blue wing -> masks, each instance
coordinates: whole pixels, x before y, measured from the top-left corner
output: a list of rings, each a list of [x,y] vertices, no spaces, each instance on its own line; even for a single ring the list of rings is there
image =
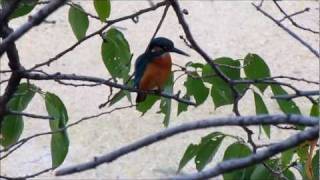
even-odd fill
[[[140,55],[137,59],[135,63],[135,70],[134,83],[134,87],[138,88],[139,86],[140,81],[142,77],[148,62],[147,61],[146,57],[145,59],[145,54],[141,54],[143,55]]]
[[[157,52],[153,53],[145,53],[139,56],[136,61],[135,64],[135,74],[134,83],[134,87],[138,88],[140,83],[140,81],[144,73],[147,66],[154,58],[163,54],[163,52]]]

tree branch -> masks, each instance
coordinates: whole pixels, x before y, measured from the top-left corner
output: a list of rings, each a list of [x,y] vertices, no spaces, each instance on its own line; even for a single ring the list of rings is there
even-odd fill
[[[288,100],[301,97],[315,96],[319,96],[320,95],[320,91],[318,90],[316,91],[299,91],[299,93],[294,94],[282,95],[278,95],[270,97],[273,99],[284,99]]]
[[[111,81],[96,77],[84,76],[77,75],[73,74],[63,74],[59,73],[53,74],[46,74],[32,73],[24,71],[23,72],[22,70],[21,75],[22,78],[38,80],[71,80],[82,81],[93,82],[102,84],[106,85],[110,87],[116,88],[129,91],[132,92],[139,92],[149,94],[158,95],[167,98],[173,99],[179,102],[194,106],[196,105],[195,103],[185,99],[181,99],[178,95],[174,95],[168,94],[161,92],[161,93],[154,91],[142,91],[138,89],[124,85],[118,84]]]
[[[206,128],[212,127],[225,126],[240,126],[268,124],[297,124],[309,126],[316,126],[320,120],[319,118],[309,117],[297,115],[262,115],[260,116],[250,116],[219,118],[208,119],[194,122],[187,123],[174,127],[166,129],[154,134],[148,136],[131,144],[125,146],[107,154],[97,157],[92,160],[88,162],[76,165],[58,170],[56,173],[57,176],[65,175],[83,171],[94,168],[104,163],[108,163],[113,161],[122,156],[128,154],[141,148],[175,135],[188,131]]]
[[[13,41],[12,43],[8,44],[8,46],[6,50],[7,56],[9,60],[9,66],[12,71],[13,71],[8,81],[8,83],[4,93],[0,98],[0,130],[1,128],[2,120],[6,113],[6,106],[9,101],[14,94],[18,87],[21,80],[20,74],[17,72],[24,69],[23,68],[20,63],[19,55],[15,44]],[[4,26],[0,27],[0,36],[4,38],[8,37],[12,33],[12,29],[11,29],[5,24]]]

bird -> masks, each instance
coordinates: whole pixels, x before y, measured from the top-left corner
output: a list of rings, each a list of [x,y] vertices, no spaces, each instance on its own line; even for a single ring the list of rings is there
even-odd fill
[[[157,92],[161,92],[166,82],[169,78],[171,73],[172,63],[172,59],[169,52],[177,53],[186,56],[190,56],[187,53],[175,47],[173,42],[169,39],[164,37],[157,37],[152,39],[148,47],[145,52],[138,57],[135,63],[134,80],[134,87],[141,91],[156,90]],[[142,102],[146,99],[147,95],[139,91],[136,98],[136,103]]]

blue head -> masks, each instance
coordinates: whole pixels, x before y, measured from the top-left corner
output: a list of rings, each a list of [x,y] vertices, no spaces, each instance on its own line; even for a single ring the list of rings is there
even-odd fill
[[[147,48],[147,53],[157,53],[155,52],[163,53],[172,52],[187,56],[189,56],[189,55],[181,50],[178,49],[174,47],[174,43],[170,40],[166,38],[162,37],[159,37],[155,38],[151,41],[148,50]]]

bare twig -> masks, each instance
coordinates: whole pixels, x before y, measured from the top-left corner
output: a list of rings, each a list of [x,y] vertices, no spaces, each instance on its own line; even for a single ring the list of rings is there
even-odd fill
[[[292,16],[290,16],[284,11],[276,0],[273,0],[274,3],[280,11],[285,17],[286,18],[292,23],[292,25],[300,29],[311,32],[315,34],[319,34],[319,32],[317,31],[315,31],[309,28],[304,27],[295,22],[291,17]],[[309,11],[309,8],[307,8],[303,11],[300,11],[299,14],[301,14],[303,12]],[[295,15],[297,14],[296,12]],[[280,20],[279,22],[281,22]]]
[[[260,12],[265,16],[272,20],[275,23],[280,27],[294,38],[304,46],[318,58],[320,57],[319,52],[310,45],[296,34],[286,27],[280,22],[273,17],[265,11],[258,6],[253,3],[251,4]]]
[[[302,78],[291,77],[289,76],[279,75],[281,76],[274,76],[269,78],[265,78],[265,80],[269,80],[280,79],[287,79],[295,81],[299,81],[307,83],[312,84],[320,85],[320,83],[316,81],[313,81]]]
[[[147,51],[149,48],[152,40],[153,40],[160,29],[165,18],[167,14],[168,10],[170,6],[170,5],[168,2],[165,7],[164,11],[160,20],[154,33],[151,38],[147,47],[145,51]]]
[[[315,96],[319,96],[320,95],[320,91],[318,90],[316,91],[299,91],[299,93],[294,94],[282,95],[278,95],[270,97],[273,99],[286,99],[288,100],[301,97]]]
[[[10,114],[13,115],[25,116],[27,117],[39,119],[45,119],[52,120],[55,118],[48,116],[39,115],[23,112],[9,111],[7,112],[10,116]]]
[[[310,11],[310,7],[309,9],[308,7],[300,11],[298,11],[296,12],[286,16],[279,20],[279,22],[281,22],[288,18],[288,17],[292,17],[297,15],[302,14],[306,12]]]
[[[52,168],[47,168],[33,174],[28,175],[19,177],[9,177],[0,175],[0,178],[10,180],[19,180],[33,178],[45,173],[46,173],[55,169],[56,168],[50,167]]]

